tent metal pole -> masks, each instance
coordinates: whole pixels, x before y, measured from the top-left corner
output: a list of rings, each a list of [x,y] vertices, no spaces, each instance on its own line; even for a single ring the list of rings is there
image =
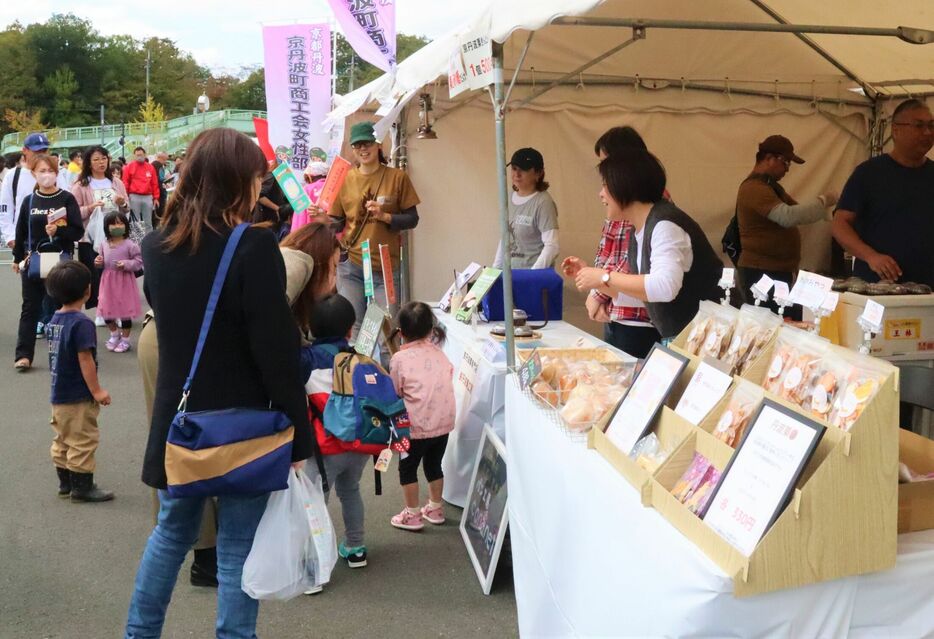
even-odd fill
[[[645,33],[644,29],[634,28],[632,37],[602,54],[596,58],[582,65],[548,84],[540,90],[535,92],[528,96],[509,110],[518,109],[534,100],[572,77],[580,75],[582,72],[592,67],[613,55],[637,41],[641,40],[645,38]]]
[[[818,25],[806,25],[705,21],[622,18],[578,17],[559,17],[552,21],[551,25],[569,26],[626,27],[646,29],[652,28],[669,29],[730,31],[742,31],[797,34],[806,33],[837,35],[850,35],[895,37],[912,44],[926,44],[934,42],[934,31],[903,26],[889,28]]]
[[[869,98],[874,98],[876,91],[858,76],[810,38],[802,33],[794,33],[798,38],[851,80],[860,86]],[[762,0],[749,0],[755,5],[777,22],[784,25],[790,25],[788,21],[775,11]]]
[[[512,277],[510,250],[510,234],[508,216],[508,199],[509,195],[506,176],[505,118],[503,70],[503,44],[492,41],[494,78],[493,91],[493,107],[495,126],[497,170],[498,176],[500,216],[500,233],[503,244],[503,301],[506,338],[506,366],[511,369],[515,367],[515,340],[514,335]]]
[[[516,83],[517,78],[526,57],[536,31],[531,31],[518,60],[509,86],[503,101],[504,108],[508,104],[511,94]]]

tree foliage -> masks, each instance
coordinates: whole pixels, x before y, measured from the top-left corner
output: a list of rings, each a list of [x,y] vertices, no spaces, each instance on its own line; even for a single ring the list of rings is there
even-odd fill
[[[190,114],[200,94],[206,92],[214,108],[265,109],[265,76],[262,68],[245,69],[238,76],[226,74],[213,75],[209,69],[198,64],[189,53],[180,50],[173,41],[163,38],[136,39],[130,35],[102,36],[89,21],[70,13],[54,15],[45,22],[24,26],[17,21],[0,31],[0,107],[5,111],[0,123],[0,135],[16,130],[37,130],[44,124],[58,128],[99,124],[100,105],[105,106],[105,120],[109,123],[129,122],[152,117],[172,118]],[[343,94],[376,78],[383,72],[354,55],[347,41],[337,36],[337,92]],[[425,38],[400,34],[397,39],[397,59],[401,61],[428,42]],[[149,104],[146,92],[147,55],[149,60]]]
[[[152,123],[161,122],[166,119],[163,106],[155,101],[153,97],[149,96],[139,107],[138,113],[139,115],[137,122],[146,123]]]

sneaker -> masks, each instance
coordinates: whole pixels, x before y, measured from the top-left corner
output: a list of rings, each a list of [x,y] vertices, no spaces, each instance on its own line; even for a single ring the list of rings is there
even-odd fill
[[[405,506],[402,511],[391,519],[391,525],[400,529],[412,531],[420,531],[424,526],[421,512],[412,513]]]
[[[100,327],[104,327],[106,326],[106,322],[103,317],[102,317],[98,315],[95,319],[95,326]]]
[[[338,547],[338,553],[340,557],[346,560],[350,568],[361,568],[367,566],[367,551],[365,546],[353,547],[347,547],[342,541]]]
[[[317,585],[312,587],[305,590],[304,593],[306,595],[313,595],[321,593],[323,590],[323,585]]]
[[[433,525],[441,525],[445,523],[444,509],[442,504],[436,507],[431,507],[430,502],[421,508],[421,515],[424,520]]]
[[[131,349],[131,345],[129,341],[125,338],[121,338],[118,344],[114,347],[113,351],[116,353],[123,353],[128,351]]]
[[[36,338],[41,339],[45,337],[45,324],[42,322],[38,322],[36,328]]]
[[[121,340],[119,332],[111,334],[110,338],[108,340],[105,344],[106,349],[109,351],[114,351],[119,344]]]
[[[27,358],[20,358],[15,362],[14,367],[17,372],[25,372],[29,370],[31,366],[31,361]]]

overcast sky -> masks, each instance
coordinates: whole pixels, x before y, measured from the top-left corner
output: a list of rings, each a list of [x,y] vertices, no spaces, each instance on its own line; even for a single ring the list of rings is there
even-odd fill
[[[236,70],[242,66],[262,64],[261,26],[268,23],[277,24],[300,21],[328,21],[331,12],[325,0],[288,1],[284,0],[200,0],[184,3],[170,1],[136,2],[124,0],[95,0],[84,2],[57,0],[1,0],[0,5],[0,26],[4,27],[17,19],[24,24],[46,21],[53,13],[72,13],[91,22],[103,35],[128,34],[138,38],[154,36],[173,39],[182,49],[191,53],[199,63],[217,70]],[[469,0],[397,0],[397,32],[431,37],[443,34],[477,11],[481,3]]]

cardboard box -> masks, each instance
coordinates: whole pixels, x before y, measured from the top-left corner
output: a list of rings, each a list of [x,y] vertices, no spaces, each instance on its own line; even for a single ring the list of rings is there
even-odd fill
[[[934,480],[898,485],[898,534],[934,528]],[[899,430],[899,460],[904,463],[914,472],[924,474],[934,472],[934,441],[906,430]]]
[[[840,316],[840,335],[841,345],[850,348],[857,349],[863,341],[863,332],[857,321],[863,310],[868,299],[872,299],[885,307],[883,331],[871,340],[871,355],[878,357],[896,357],[903,356],[907,359],[934,359],[934,295],[913,295],[867,296],[847,292],[841,295],[839,307],[843,310]]]

